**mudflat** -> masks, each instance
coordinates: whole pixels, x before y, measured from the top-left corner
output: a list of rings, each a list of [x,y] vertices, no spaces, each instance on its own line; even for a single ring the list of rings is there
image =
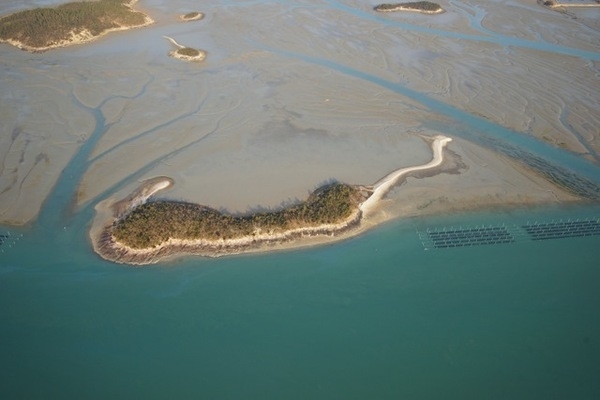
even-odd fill
[[[53,191],[61,191],[68,200],[64,206],[70,213],[93,207],[104,200],[117,201],[128,196],[145,180],[165,175],[177,183],[168,191],[157,193],[157,197],[192,202],[235,213],[278,208],[295,203],[330,180],[369,185],[397,168],[426,164],[432,153],[422,138],[441,134],[453,138],[439,175],[418,174],[391,189],[373,212],[372,223],[403,215],[419,215],[485,207],[511,207],[529,204],[581,201],[581,195],[555,183],[504,148],[517,149],[563,166],[563,154],[585,160],[594,169],[599,160],[598,130],[600,42],[598,20],[585,15],[575,19],[526,1],[474,6],[467,2],[453,3],[443,14],[379,13],[357,1],[324,5],[313,1],[299,6],[256,2],[225,6],[214,4],[205,9],[202,24],[183,24],[174,17],[173,9],[190,9],[186,1],[135,4],[157,23],[145,28],[102,37],[88,44],[33,55],[0,44],[3,73],[0,116],[5,123],[0,128],[0,218],[3,224],[25,224],[35,220]],[[201,63],[182,63],[167,56],[171,46],[163,35],[205,50],[211,55]],[[21,10],[28,4],[12,1],[0,5],[2,16]],[[74,173],[70,182],[59,179],[65,169]]]

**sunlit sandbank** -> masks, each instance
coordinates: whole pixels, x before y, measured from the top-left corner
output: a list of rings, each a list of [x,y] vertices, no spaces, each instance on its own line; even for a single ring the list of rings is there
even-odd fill
[[[443,149],[452,139],[448,137],[440,136],[436,136],[432,144],[433,157],[429,163],[419,166],[406,167],[392,172],[373,185],[374,189],[372,194],[365,202],[360,205],[360,209],[366,216],[373,211],[373,210],[386,194],[396,185],[397,185],[399,180],[408,174],[419,171],[426,171],[441,165],[443,161]]]

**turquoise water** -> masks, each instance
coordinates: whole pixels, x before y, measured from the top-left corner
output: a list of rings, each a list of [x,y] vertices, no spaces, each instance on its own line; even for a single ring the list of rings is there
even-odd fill
[[[94,201],[71,216],[68,208],[98,140],[109,129],[100,107],[118,96],[106,98],[96,109],[79,105],[96,120],[93,133],[66,168],[36,222],[28,228],[0,228],[11,233],[0,248],[0,399],[126,398],[333,399],[459,398],[464,399],[600,399],[600,289],[600,236],[534,242],[521,239],[514,244],[425,251],[417,233],[428,228],[506,223],[520,225],[528,221],[600,216],[600,205],[533,209],[398,220],[356,238],[332,245],[304,250],[218,259],[189,258],[158,266],[133,268],[106,263],[93,253],[86,237]],[[596,184],[600,181],[599,166],[527,136],[506,129],[406,87],[336,62],[286,49],[268,49],[277,54],[381,86],[454,121],[455,125],[432,127],[518,157],[526,153]],[[600,54],[557,45],[502,36],[483,29],[479,12],[473,15],[471,23],[482,35],[466,35],[392,21],[330,0],[328,6],[356,16],[418,32],[568,55],[598,61]],[[162,159],[158,159],[133,173],[98,199],[141,176]],[[147,84],[131,100],[144,94]]]
[[[29,230],[0,257],[0,392],[3,398],[250,398],[599,398],[600,383],[597,379],[600,350],[599,236],[457,249],[424,251],[416,231],[424,228],[479,223],[524,223],[531,219],[600,215],[600,206],[559,209],[544,209],[396,221],[355,239],[316,249],[212,260],[196,258],[145,268],[129,268],[104,262],[90,252],[83,229],[67,228],[57,233]]]

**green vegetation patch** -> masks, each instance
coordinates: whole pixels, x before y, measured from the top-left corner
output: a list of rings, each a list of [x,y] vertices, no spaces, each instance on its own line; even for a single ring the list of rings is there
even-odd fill
[[[418,2],[399,3],[393,4],[383,4],[379,5],[374,8],[377,11],[394,11],[401,8],[408,9],[412,9],[424,11],[429,11],[433,12],[441,10],[442,8],[439,4],[431,2],[425,1],[420,1]]]
[[[200,53],[198,50],[188,47],[183,47],[185,48],[181,48],[176,51],[178,54],[190,57],[196,57],[200,55]]]
[[[116,222],[113,227],[113,236],[119,242],[130,247],[138,249],[154,247],[172,238],[177,239],[204,239],[208,240],[231,239],[252,236],[257,229],[263,232],[280,232],[291,229],[305,227],[316,227],[320,225],[342,222],[352,214],[362,200],[359,189],[345,184],[338,183],[317,189],[305,202],[279,211],[257,213],[245,216],[232,216],[204,206],[189,203],[166,201],[149,202],[138,207],[122,219]]]
[[[0,39],[7,40],[15,40],[33,48],[42,48],[54,45],[60,42],[71,38],[71,32],[80,33],[86,30],[90,32],[94,37],[111,28],[140,26],[146,22],[144,13],[134,11],[128,5],[130,0],[100,0],[98,1],[76,2],[64,4],[54,8],[39,8],[18,12],[7,16],[0,19]]]
[[[200,12],[191,12],[184,15],[183,16],[184,19],[190,19],[197,18],[201,15]]]

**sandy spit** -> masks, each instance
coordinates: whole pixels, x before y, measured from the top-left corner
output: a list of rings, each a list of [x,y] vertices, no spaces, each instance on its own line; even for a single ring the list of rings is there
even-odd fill
[[[146,182],[128,197],[112,206],[113,214],[112,221],[97,234],[90,233],[95,251],[102,257],[113,262],[140,265],[150,264],[184,255],[198,255],[212,257],[278,249],[287,249],[327,243],[337,239],[348,238],[364,231],[368,225],[374,225],[373,220],[362,225],[363,215],[370,215],[378,203],[400,179],[414,172],[434,169],[440,166],[444,160],[443,149],[452,139],[438,134],[431,145],[433,156],[431,161],[423,165],[401,168],[389,174],[374,184],[372,195],[355,210],[347,219],[336,224],[325,224],[317,226],[297,228],[275,233],[262,232],[249,236],[233,239],[209,240],[200,239],[194,240],[187,240],[171,238],[158,246],[144,249],[134,249],[117,242],[112,234],[112,225],[118,219],[123,217],[129,211],[145,202],[154,194],[172,185],[172,180],[165,177],[156,178]]]

